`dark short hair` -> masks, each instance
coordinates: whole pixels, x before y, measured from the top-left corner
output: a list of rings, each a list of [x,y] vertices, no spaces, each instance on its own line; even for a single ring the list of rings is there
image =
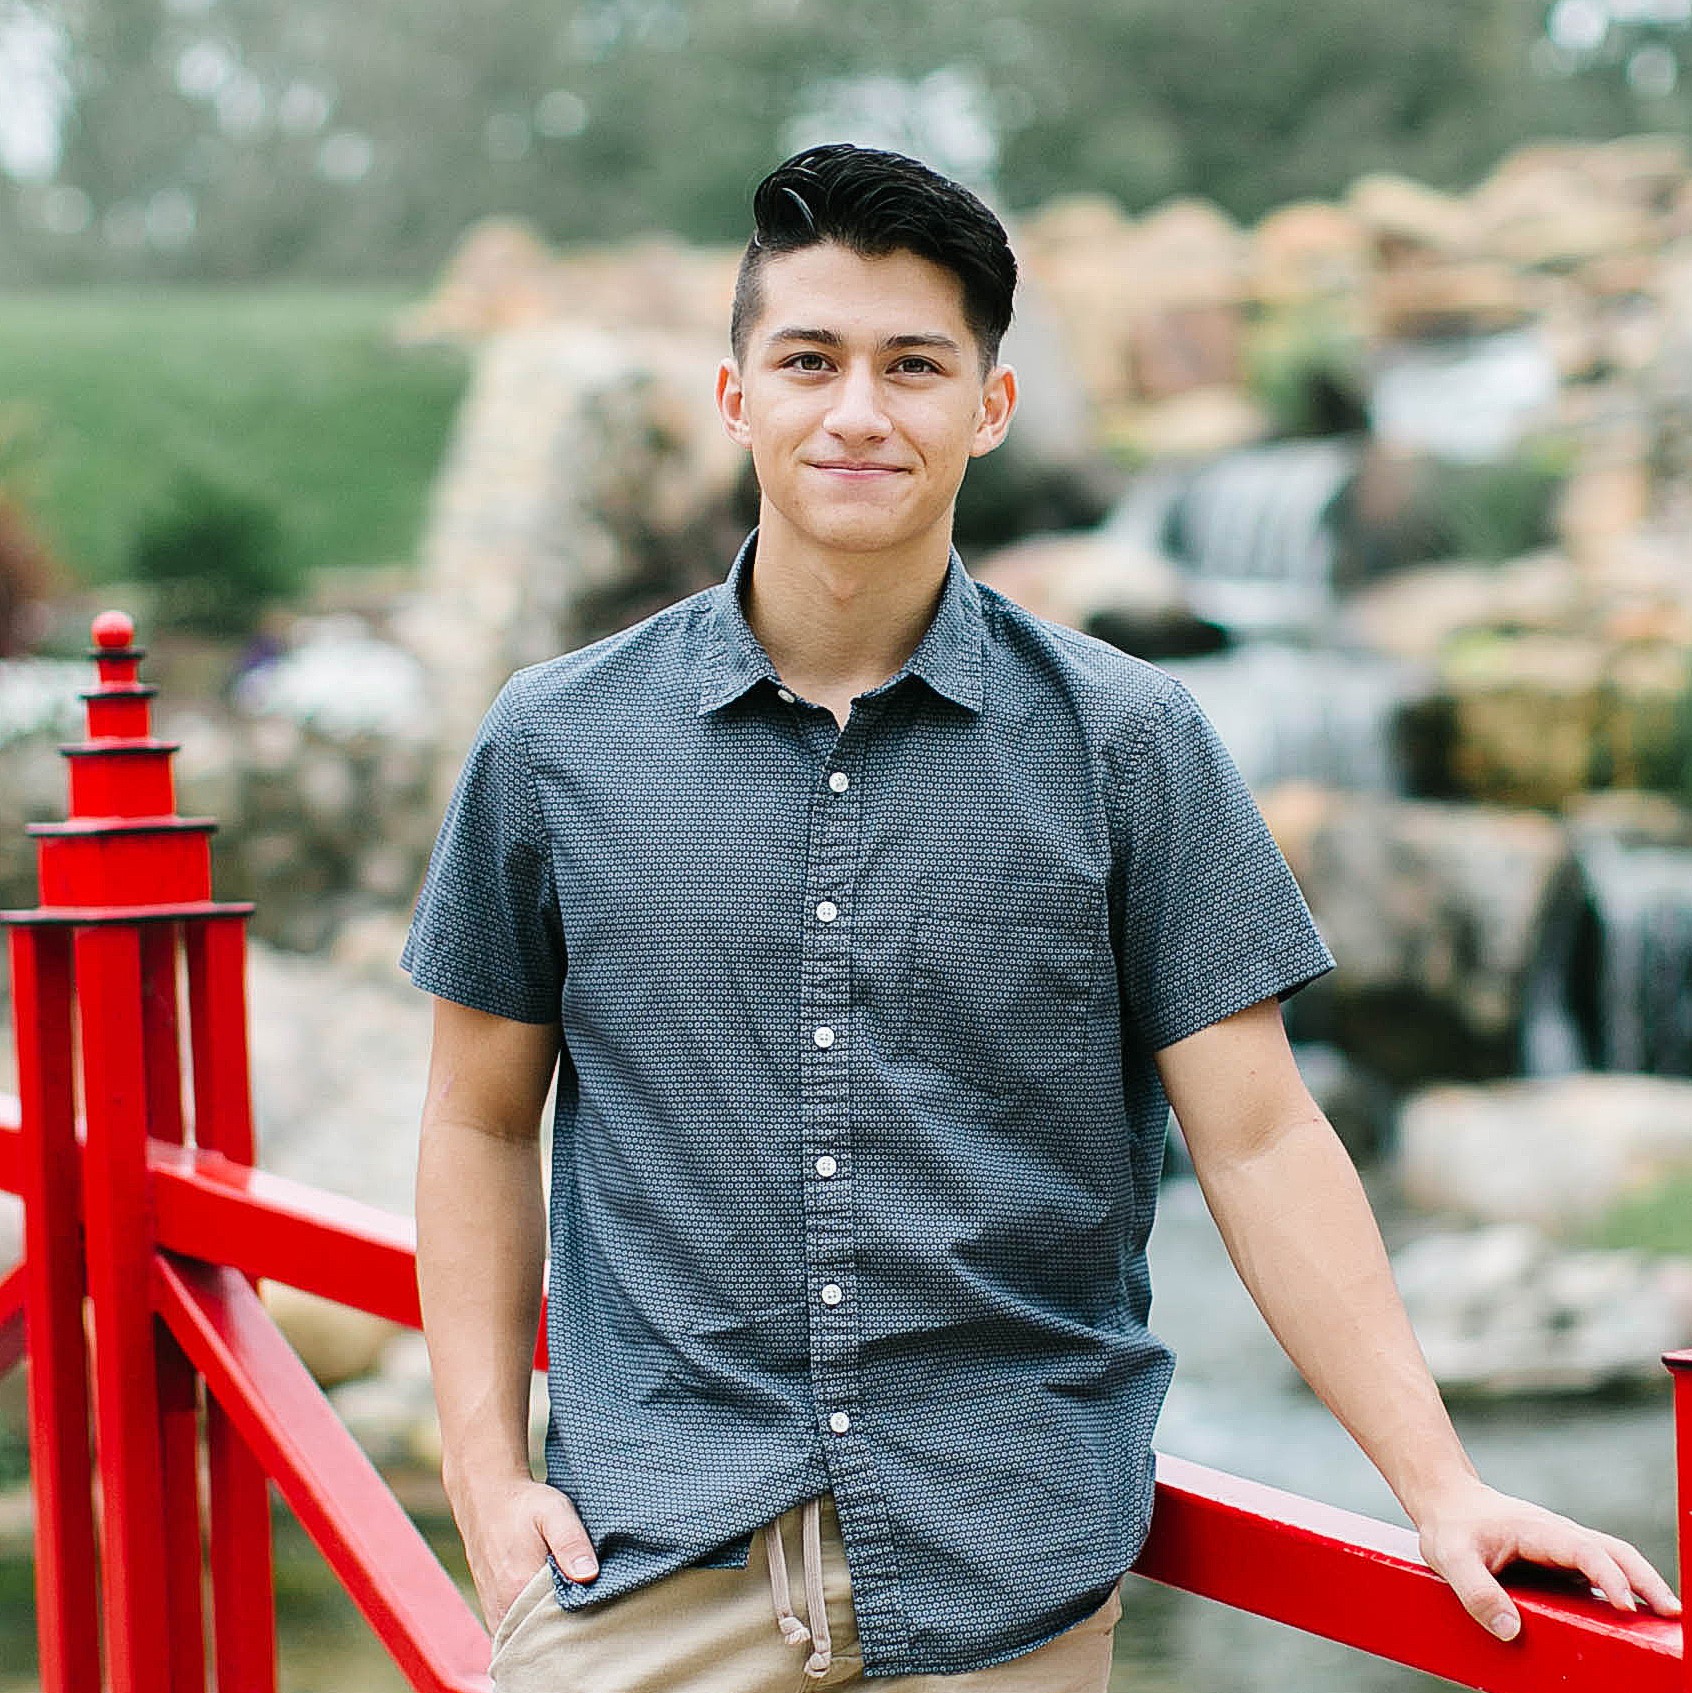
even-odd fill
[[[760,182],[753,196],[754,229],[738,270],[731,321],[731,342],[736,359],[744,359],[749,332],[762,308],[759,273],[769,259],[819,244],[835,242],[866,258],[907,250],[953,273],[962,287],[964,317],[980,349],[984,371],[994,364],[1011,317],[1018,270],[1002,223],[975,194],[915,160],[893,152],[838,143],[807,149],[783,162]]]

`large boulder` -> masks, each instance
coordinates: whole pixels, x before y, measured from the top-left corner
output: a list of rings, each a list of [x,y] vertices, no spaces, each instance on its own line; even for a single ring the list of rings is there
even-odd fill
[[[975,565],[972,574],[1039,616],[1100,635],[1141,656],[1153,658],[1209,650],[1219,644],[1219,632],[1192,611],[1181,574],[1169,559],[1107,529],[1084,533],[1032,537],[992,553]]]
[[[1422,1209],[1477,1221],[1527,1223],[1555,1232],[1594,1220],[1625,1196],[1651,1186],[1673,1172],[1692,1169],[1692,1080],[1627,1074],[1578,1073],[1564,1076],[1505,1080],[1470,1086],[1440,1085],[1417,1092],[1401,1109],[1397,1129],[1399,1179],[1405,1197]]]
[[[1482,1078],[1512,1074],[1521,1064],[1532,983],[1556,915],[1573,896],[1575,881],[1569,841],[1556,819],[1534,812],[1432,802],[1409,802],[1363,794],[1333,794],[1301,807],[1277,806],[1292,863],[1339,967],[1319,991],[1333,1041],[1368,1068],[1401,1085],[1431,1077]]]
[[[1668,1385],[1660,1355],[1692,1343],[1692,1262],[1654,1260],[1634,1251],[1564,1250],[1527,1225],[1504,1224],[1473,1231],[1440,1233],[1419,1238],[1394,1254],[1394,1274],[1431,1371],[1445,1392],[1483,1396],[1589,1392],[1626,1384]]]

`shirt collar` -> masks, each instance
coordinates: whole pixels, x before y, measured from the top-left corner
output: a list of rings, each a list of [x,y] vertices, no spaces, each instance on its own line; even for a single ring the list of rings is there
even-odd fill
[[[910,675],[920,676],[936,693],[975,713],[982,708],[985,631],[978,587],[966,571],[956,548],[951,549],[939,604],[922,638],[902,668],[873,692],[878,694]],[[746,619],[741,597],[751,569],[758,534],[755,528],[740,548],[725,580],[713,590],[714,604],[699,703],[700,715],[714,711],[740,697],[761,679],[780,686],[780,676]]]

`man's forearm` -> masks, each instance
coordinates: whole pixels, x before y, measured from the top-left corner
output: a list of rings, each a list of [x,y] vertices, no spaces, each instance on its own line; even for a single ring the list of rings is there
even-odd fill
[[[1450,1422],[1397,1292],[1377,1225],[1350,1158],[1319,1111],[1200,1171],[1205,1196],[1238,1271],[1286,1352],[1312,1388],[1370,1456],[1414,1521],[1439,1491],[1475,1475]]]
[[[541,1294],[545,1225],[536,1143],[443,1119],[425,1120],[420,1149],[416,1195],[419,1284],[443,1442],[443,1479],[456,1510],[462,1494],[483,1482],[530,1476],[527,1436],[529,1389]]]

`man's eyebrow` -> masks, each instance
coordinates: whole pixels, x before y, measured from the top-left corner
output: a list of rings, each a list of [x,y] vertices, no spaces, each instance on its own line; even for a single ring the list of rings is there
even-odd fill
[[[826,329],[789,326],[772,331],[767,340],[772,344],[806,343],[838,349],[844,347],[844,339],[836,332]]]
[[[953,338],[938,332],[897,334],[882,341],[880,351],[904,351],[922,349],[948,353],[961,358],[964,351]],[[798,326],[785,326],[772,332],[767,339],[771,345],[802,343],[827,347],[836,350],[842,349],[846,343],[841,335],[831,330]]]

